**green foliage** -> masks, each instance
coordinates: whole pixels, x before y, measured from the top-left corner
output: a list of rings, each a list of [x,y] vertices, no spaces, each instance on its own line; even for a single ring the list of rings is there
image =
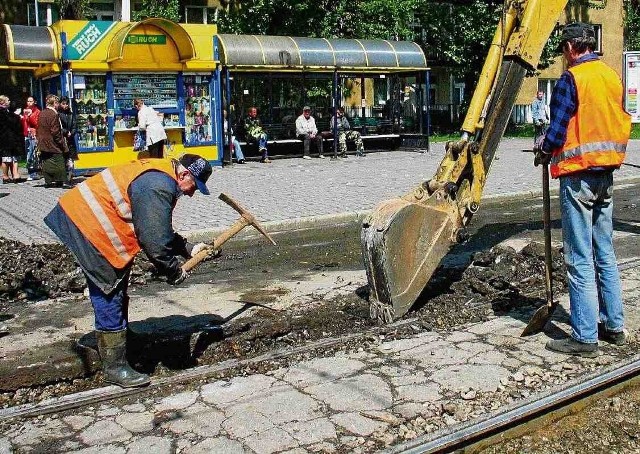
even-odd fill
[[[62,19],[79,20],[85,19],[87,14],[90,11],[89,0],[55,0],[55,4],[60,12],[60,16]]]
[[[640,139],[640,124],[632,124],[632,126],[630,138],[633,139]]]
[[[636,51],[640,50],[640,0],[624,0],[624,10],[625,12],[624,17],[625,39],[625,50],[630,51]]]
[[[141,7],[137,10],[132,12],[132,20],[137,21],[143,20],[149,18],[155,17],[168,19],[177,22],[180,20],[180,9],[179,0],[143,0]]]

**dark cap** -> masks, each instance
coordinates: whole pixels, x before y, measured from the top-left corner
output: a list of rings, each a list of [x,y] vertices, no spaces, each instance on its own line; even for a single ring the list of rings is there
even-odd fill
[[[565,25],[562,31],[560,39],[559,49],[561,52],[564,43],[576,38],[595,38],[595,30],[592,25],[578,22]]]
[[[212,168],[209,162],[200,156],[195,154],[185,154],[178,160],[191,174],[194,178],[197,188],[202,194],[209,195],[210,193],[205,184],[212,173]]]
[[[311,109],[310,107],[305,105],[303,108],[303,111],[310,111]]]

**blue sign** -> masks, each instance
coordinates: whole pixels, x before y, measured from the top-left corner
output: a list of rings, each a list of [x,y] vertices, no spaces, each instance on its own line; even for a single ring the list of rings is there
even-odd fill
[[[67,44],[67,58],[70,60],[82,60],[91,50],[95,48],[108,32],[112,28],[116,25],[116,22],[104,21],[91,21]]]

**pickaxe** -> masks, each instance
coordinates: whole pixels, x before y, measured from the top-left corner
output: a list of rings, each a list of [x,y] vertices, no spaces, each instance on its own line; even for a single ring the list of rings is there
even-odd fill
[[[220,193],[219,199],[226,203],[237,211],[241,216],[233,225],[224,231],[218,236],[214,240],[210,247],[199,252],[182,265],[182,269],[187,273],[208,257],[212,250],[218,249],[231,238],[241,231],[245,226],[252,225],[274,245],[276,245],[276,243],[252,214],[229,196],[224,193]]]

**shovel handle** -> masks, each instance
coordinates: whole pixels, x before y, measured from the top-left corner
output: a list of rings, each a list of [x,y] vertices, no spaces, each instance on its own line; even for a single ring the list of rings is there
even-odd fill
[[[549,178],[549,168],[548,164],[543,164],[542,168],[543,184],[543,218],[545,262],[545,282],[547,305],[550,309],[556,308],[553,300],[552,277],[552,264],[551,241],[550,201]]]
[[[190,271],[198,265],[209,256],[210,249],[218,249],[231,238],[250,223],[243,216],[231,226],[214,239],[214,241],[209,248],[203,250],[188,260],[182,265],[182,269],[186,272]]]

